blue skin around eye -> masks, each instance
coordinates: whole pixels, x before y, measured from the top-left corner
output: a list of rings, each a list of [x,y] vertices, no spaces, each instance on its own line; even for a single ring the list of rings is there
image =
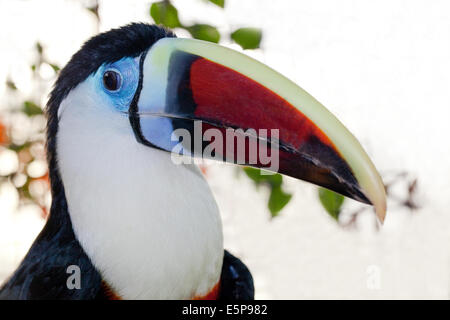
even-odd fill
[[[109,64],[105,64],[100,67],[98,71],[94,74],[95,82],[99,87],[98,93],[99,91],[118,111],[127,112],[137,88],[139,79],[139,63],[137,58],[127,57],[129,58],[124,58],[116,62]],[[110,91],[105,88],[103,84],[103,74],[109,70],[113,70],[121,74],[122,79],[121,86],[117,91]]]
[[[97,88],[96,89],[105,101],[109,101],[107,105],[112,106],[118,111],[127,113],[136,92],[139,80],[139,58],[124,58],[116,62],[102,65],[92,77]],[[158,117],[143,117],[141,120],[141,129],[145,137],[153,144],[166,150],[172,150],[179,142],[176,138],[174,142],[171,138],[173,130],[172,120],[168,118]],[[103,82],[103,74],[109,70],[113,70],[121,74],[122,80],[121,87],[116,91],[111,91],[105,88]],[[182,148],[182,154],[190,154],[190,152]]]

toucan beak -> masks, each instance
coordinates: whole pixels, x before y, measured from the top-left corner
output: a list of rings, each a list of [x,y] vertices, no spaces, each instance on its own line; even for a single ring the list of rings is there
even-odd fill
[[[320,103],[296,84],[260,62],[233,50],[212,43],[189,39],[164,38],[158,41],[141,58],[141,79],[138,91],[129,111],[130,121],[138,140],[142,143],[172,152],[179,141],[174,141],[173,130],[182,129],[194,134],[197,127],[194,123],[204,124],[200,129],[203,135],[209,128],[225,134],[228,129],[242,129],[249,145],[251,140],[259,141],[258,150],[266,148],[271,155],[277,154],[275,169],[259,158],[252,162],[251,147],[244,147],[243,164],[268,169],[322,186],[362,202],[374,205],[379,219],[384,220],[386,208],[385,191],[382,180],[370,159],[354,136]],[[201,155],[207,146],[204,140],[199,147],[188,146],[184,140],[184,154]],[[228,161],[231,152],[236,155],[235,149],[217,148],[212,154]],[[224,144],[235,144],[235,139]]]

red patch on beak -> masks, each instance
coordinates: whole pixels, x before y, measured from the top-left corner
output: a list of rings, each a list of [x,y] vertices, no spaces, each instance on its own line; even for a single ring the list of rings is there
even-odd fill
[[[197,106],[194,113],[196,117],[236,128],[249,129],[279,129],[279,140],[297,149],[312,136],[317,137],[322,143],[331,147],[336,150],[333,144],[323,132],[307,117],[281,97],[270,90],[251,79],[233,70],[203,58],[199,58],[191,64],[190,82],[193,98]]]

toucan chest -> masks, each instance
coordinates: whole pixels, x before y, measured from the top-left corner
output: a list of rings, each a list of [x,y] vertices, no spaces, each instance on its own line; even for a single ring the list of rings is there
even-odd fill
[[[219,281],[223,255],[223,245],[221,221],[215,201],[208,186],[197,167],[173,164],[170,154],[156,149],[148,148],[137,143],[128,126],[126,118],[108,119],[108,125],[98,119],[88,104],[96,102],[83,99],[85,95],[77,94],[81,85],[71,93],[67,101],[81,103],[79,108],[67,108],[61,121],[57,141],[58,163],[65,190],[70,217],[76,237],[106,282],[123,298],[189,298],[206,295]],[[123,126],[128,129],[121,132],[117,127]],[[80,115],[86,107],[88,114]]]

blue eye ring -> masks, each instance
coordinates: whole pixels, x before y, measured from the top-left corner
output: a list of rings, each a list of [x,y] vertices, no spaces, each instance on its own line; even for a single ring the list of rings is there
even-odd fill
[[[122,86],[123,82],[123,78],[120,72],[116,69],[112,68],[109,68],[104,71],[102,78],[103,86],[107,91],[112,92],[116,92],[120,90]]]

